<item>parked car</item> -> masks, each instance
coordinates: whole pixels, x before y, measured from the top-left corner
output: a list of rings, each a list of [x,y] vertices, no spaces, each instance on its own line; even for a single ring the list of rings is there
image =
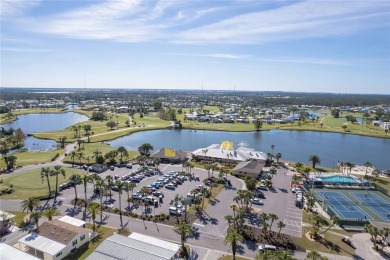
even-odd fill
[[[155,191],[153,194],[154,196],[159,197],[161,196],[164,197],[164,193],[163,193],[160,191]]]
[[[259,245],[259,250],[262,251],[276,251],[277,249],[277,247],[272,245],[262,244]]]
[[[126,164],[126,168],[131,169],[133,168],[131,167],[133,167],[131,163],[127,163],[129,164]]]
[[[256,189],[259,190],[267,190],[267,187],[266,186],[261,184],[262,185],[257,186]]]
[[[110,170],[113,171],[115,169],[114,166],[110,166]]]
[[[172,184],[168,184],[164,186],[166,187],[165,188],[173,190],[175,190],[175,186]]]
[[[175,215],[178,214],[176,215],[181,215],[182,213],[182,211],[181,210],[176,208],[177,207],[170,207],[169,210],[169,214]]]
[[[353,246],[352,241],[352,239],[350,237],[346,236],[344,236],[341,240],[345,243],[349,245],[349,246]]]
[[[250,199],[251,203],[254,204],[260,205],[264,205],[263,201],[258,198],[254,198]]]

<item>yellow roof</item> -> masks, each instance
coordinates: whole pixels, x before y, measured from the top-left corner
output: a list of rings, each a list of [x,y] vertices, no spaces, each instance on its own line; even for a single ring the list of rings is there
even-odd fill
[[[233,142],[229,141],[223,141],[221,144],[221,149],[226,150],[232,150],[234,149],[233,144]]]
[[[174,157],[176,156],[176,152],[175,149],[167,148],[165,148],[164,155],[167,157]]]

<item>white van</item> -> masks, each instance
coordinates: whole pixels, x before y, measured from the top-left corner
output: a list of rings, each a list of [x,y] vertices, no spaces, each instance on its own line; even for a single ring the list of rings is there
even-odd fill
[[[259,250],[262,251],[276,251],[277,249],[277,247],[272,245],[260,244],[259,246]]]

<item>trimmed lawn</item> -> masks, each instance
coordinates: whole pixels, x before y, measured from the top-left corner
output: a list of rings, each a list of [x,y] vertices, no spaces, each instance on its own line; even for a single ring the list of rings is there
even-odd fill
[[[26,212],[18,211],[5,211],[11,214],[15,215],[15,217],[10,220],[14,221],[17,224],[24,220],[24,219],[27,214]]]
[[[114,148],[107,144],[99,143],[85,143],[84,147],[82,144],[82,149],[79,151],[76,150],[76,152],[82,152],[85,158],[80,161],[77,156],[74,159],[75,164],[91,164],[95,163],[95,159],[93,157],[93,153],[97,150],[101,151],[103,156],[107,153],[115,149],[116,148]],[[139,156],[139,152],[132,151],[128,151],[129,155],[128,159],[133,159]],[[70,155],[68,155],[64,158],[63,162],[72,164],[74,162],[73,161]],[[117,161],[119,162],[119,155]],[[124,161],[127,158],[123,158]],[[89,160],[88,162],[88,158],[89,156]]]
[[[77,259],[81,260],[82,259],[86,259],[103,241],[107,238],[111,236],[115,232],[119,233],[117,229],[115,229],[103,226],[99,226],[96,231],[100,233],[99,237],[98,235],[94,240],[79,248],[77,252],[75,254],[67,256],[64,260],[70,260]],[[92,224],[88,223],[87,223],[85,228],[92,229]],[[130,232],[123,232],[123,235],[126,236],[130,235]]]
[[[341,241],[342,236],[349,234],[350,235],[347,231],[339,230],[332,229],[332,232],[338,233],[341,235],[337,235],[328,231],[324,235],[324,239],[317,241],[312,241],[306,238],[305,234],[310,231],[310,227],[303,227],[303,236],[300,238],[296,237],[292,237],[295,244],[297,244],[308,250],[326,253],[342,255],[343,256],[353,257],[355,254],[355,250],[351,247]]]
[[[49,162],[51,162],[52,158],[59,152],[59,156],[65,152],[64,148],[59,150],[56,150],[44,152],[39,151],[29,152],[17,152],[13,154],[17,157],[16,166],[24,166],[28,165],[41,164]],[[0,168],[6,168],[6,166],[4,160],[0,160]]]
[[[48,194],[48,186],[46,178],[42,181],[40,174],[42,169],[36,169],[18,173],[4,174],[0,176],[3,181],[0,185],[0,189],[9,188],[12,183],[14,191],[12,194],[1,195],[1,199],[25,199],[29,197],[34,197],[43,196]],[[78,169],[62,167],[64,168],[66,174],[65,179],[62,175],[58,176],[58,184],[60,184],[68,181],[70,176],[73,174],[82,174],[83,172]],[[54,190],[55,188],[55,176],[51,176],[49,177],[51,189]]]

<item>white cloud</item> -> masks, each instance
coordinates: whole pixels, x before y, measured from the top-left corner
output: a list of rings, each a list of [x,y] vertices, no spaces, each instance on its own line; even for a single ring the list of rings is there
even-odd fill
[[[17,21],[26,30],[69,38],[107,40],[126,42],[159,41],[178,43],[205,44],[209,43],[224,44],[252,44],[293,39],[334,35],[342,35],[372,27],[388,26],[388,9],[390,5],[388,1],[336,1],[278,2],[272,9],[261,2],[232,2],[228,5],[224,2],[214,2],[206,6],[204,1],[195,1],[157,0],[153,1],[131,0],[105,0],[105,1],[74,9],[66,12],[43,16],[24,16]],[[18,4],[11,5],[12,0],[3,0],[6,4],[6,12],[11,13]],[[19,5],[30,6],[29,1],[18,0]]]
[[[54,50],[48,49],[39,49],[23,48],[6,47],[2,47],[0,50],[0,51],[9,52],[54,52]]]
[[[250,58],[250,55],[242,55],[223,53],[214,53],[206,54],[188,53],[161,53],[164,55],[184,56],[201,57],[205,57],[223,59],[246,59]]]
[[[23,14],[26,11],[40,4],[40,0],[1,0],[0,3],[0,17],[18,16]]]

